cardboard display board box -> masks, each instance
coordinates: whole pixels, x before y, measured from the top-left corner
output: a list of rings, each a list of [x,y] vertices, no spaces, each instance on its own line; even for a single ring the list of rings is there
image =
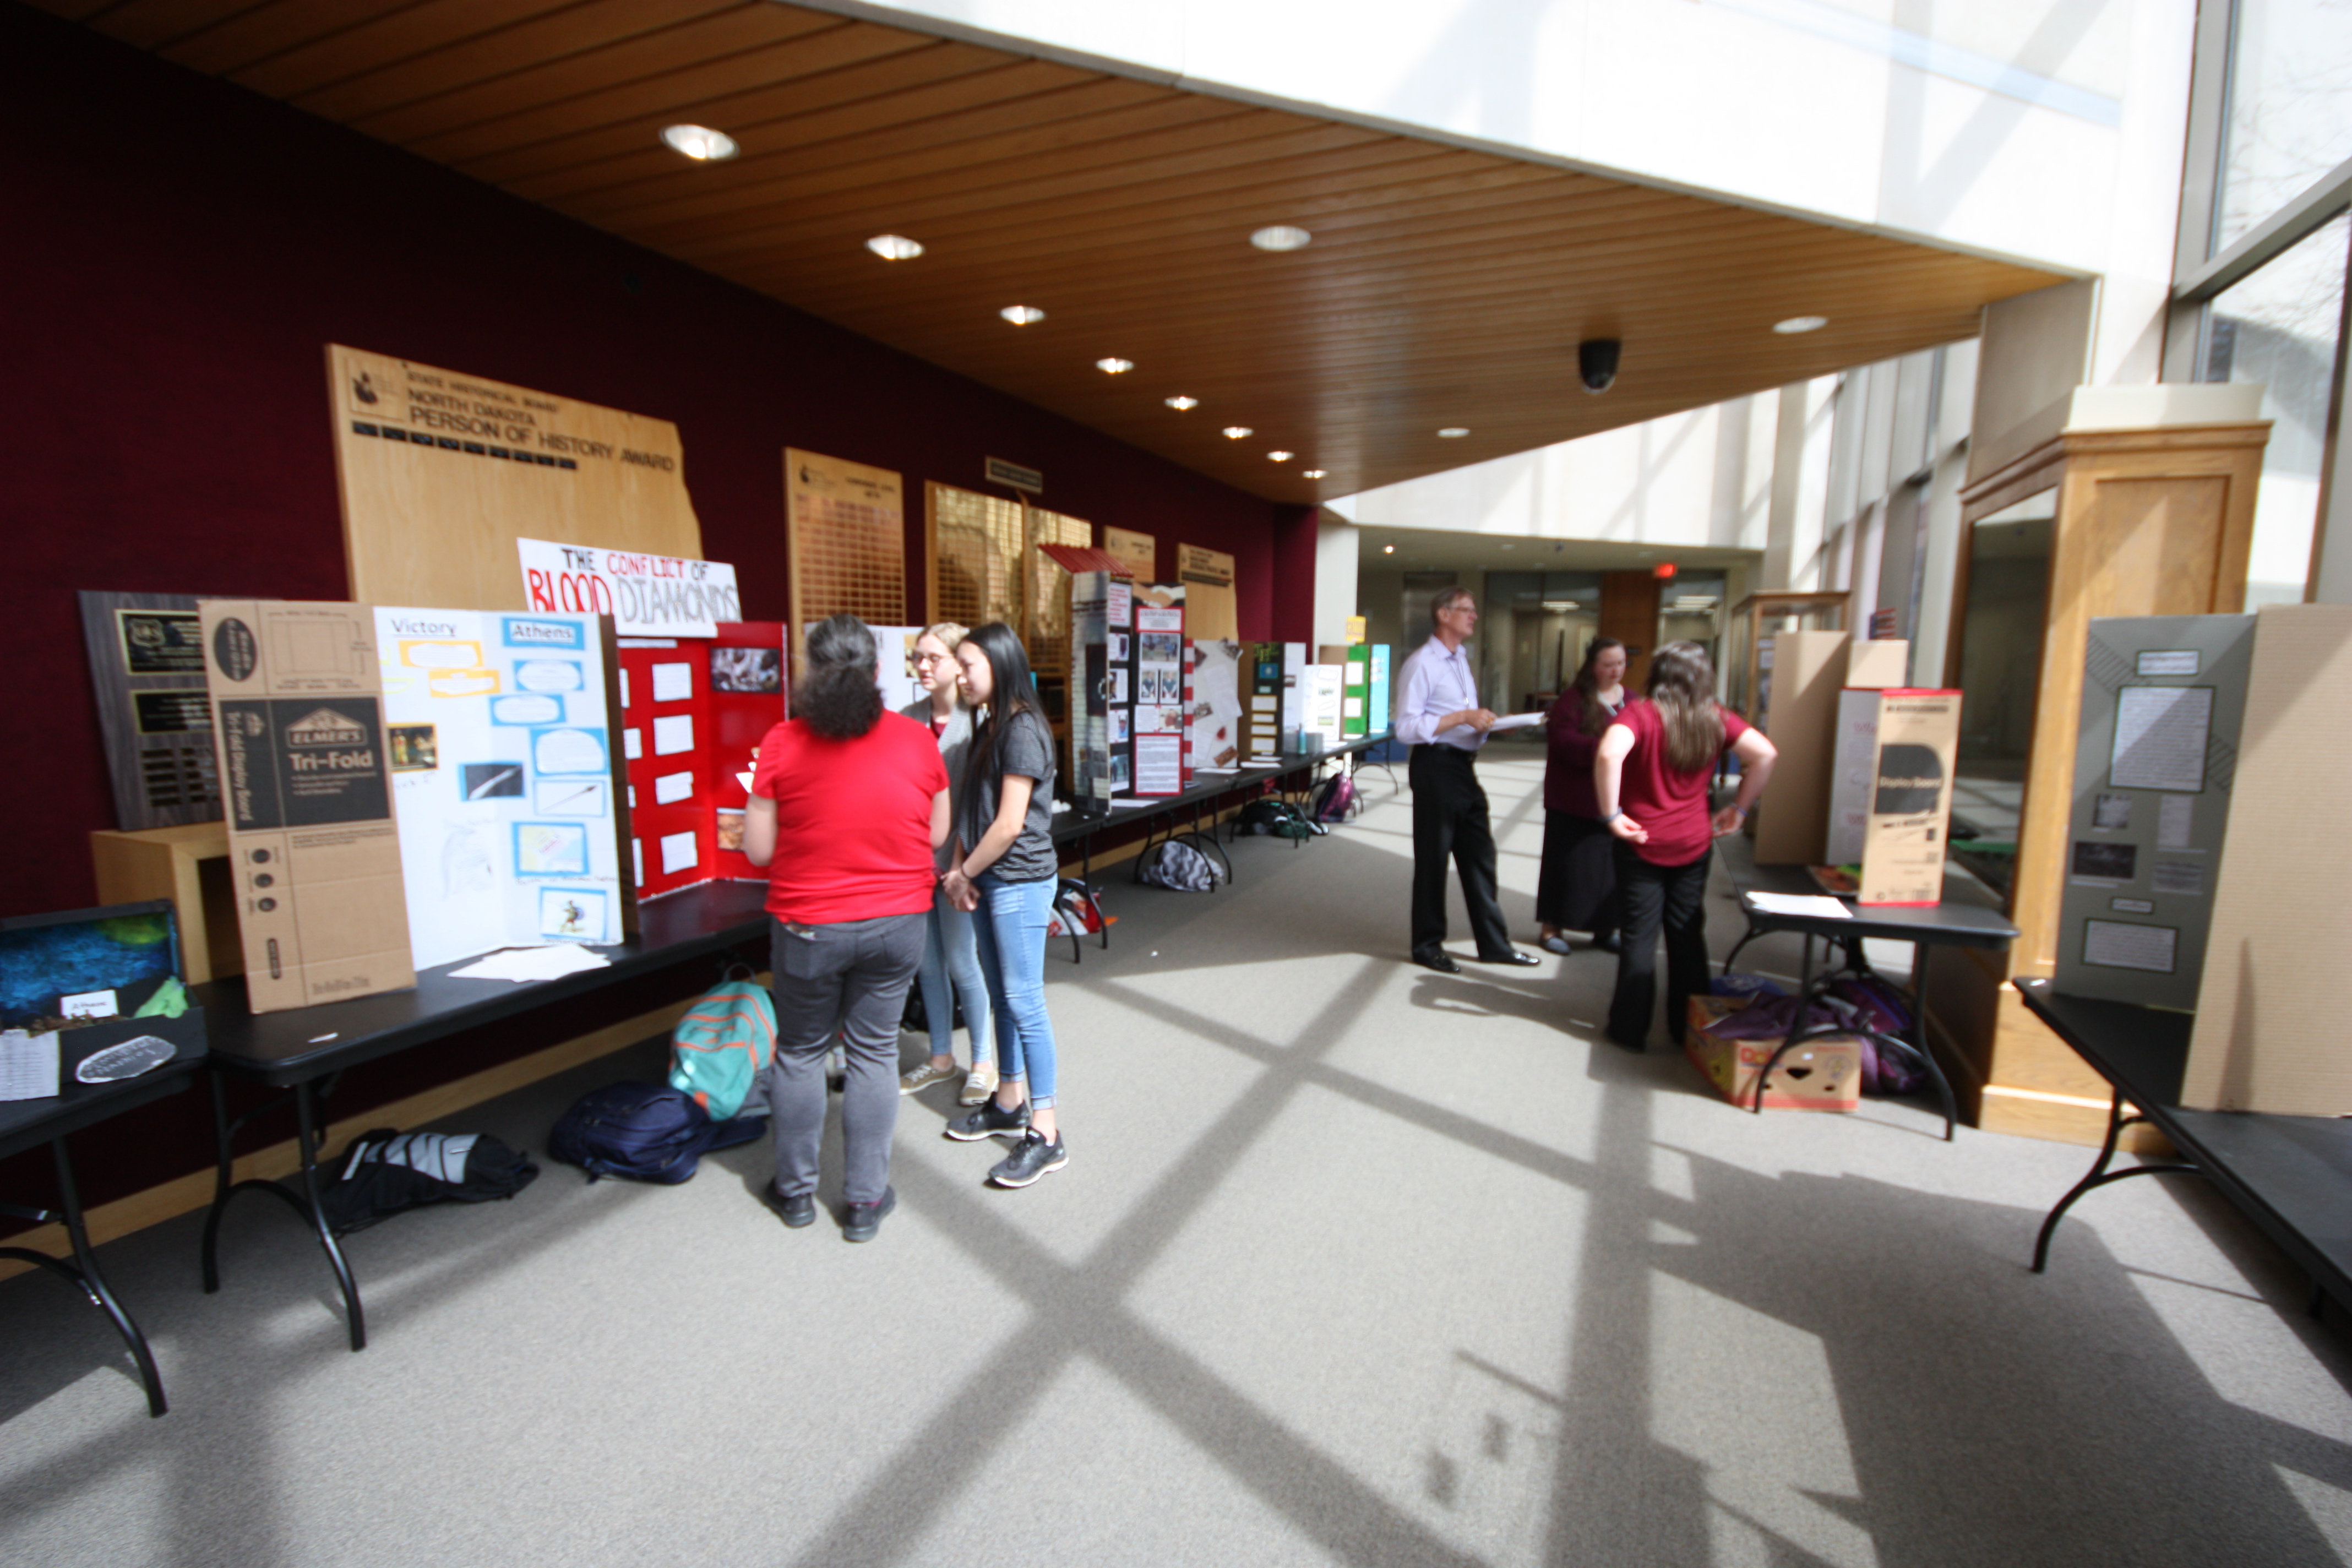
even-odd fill
[[[1882,689],[1906,687],[1908,682],[1909,640],[1887,638],[1853,641],[1849,646],[1844,687],[1850,689]]]
[[[1808,1040],[1781,1057],[1764,1089],[1765,1108],[1851,1112],[1859,1107],[1861,1075],[1861,1043],[1851,1036],[1829,1036]],[[1710,1027],[1747,1005],[1747,998],[1696,995],[1690,998],[1685,1053],[1728,1102],[1745,1109],[1755,1105],[1756,1078],[1781,1043],[1779,1037],[1738,1040],[1711,1034]]]
[[[1850,635],[1842,631],[1801,631],[1779,634],[1765,651],[1771,679],[1761,726],[1780,754],[1771,783],[1754,815],[1755,858],[1758,865],[1807,865],[1823,860],[1823,827],[1830,800],[1832,744],[1841,681],[1846,670]]]
[[[250,1006],[257,1014],[411,987],[415,984],[372,610],[357,604],[213,600],[200,605],[208,689],[218,718],[215,731]]]
[[[1958,691],[1897,689],[1841,692],[1824,859],[1831,865],[1862,865],[1857,902],[1866,905],[1928,906],[1940,901],[1952,801],[1960,703]]]

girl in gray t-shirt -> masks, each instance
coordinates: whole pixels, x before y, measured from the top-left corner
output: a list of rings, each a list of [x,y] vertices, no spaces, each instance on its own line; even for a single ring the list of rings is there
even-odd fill
[[[1058,886],[1058,860],[1050,838],[1052,787],[1055,773],[1052,733],[1037,699],[1025,650],[1008,626],[992,622],[970,632],[955,650],[966,695],[977,711],[966,760],[955,849],[942,885],[957,908],[976,911],[975,934],[992,1006],[1000,1079],[993,1098],[948,1125],[947,1136],[965,1142],[1008,1136],[1018,1142],[989,1174],[999,1186],[1023,1187],[1067,1163],[1067,1151],[1057,1126],[1055,1038],[1043,995],[1045,935]]]

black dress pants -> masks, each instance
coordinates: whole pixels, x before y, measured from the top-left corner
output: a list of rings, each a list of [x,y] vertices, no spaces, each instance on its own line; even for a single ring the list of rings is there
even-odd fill
[[[1412,945],[1416,955],[1438,952],[1447,936],[1446,875],[1449,857],[1458,871],[1479,958],[1506,958],[1513,950],[1496,897],[1496,860],[1486,796],[1477,780],[1473,755],[1457,748],[1431,742],[1412,748],[1408,775],[1412,792],[1414,869],[1412,911]]]
[[[1655,972],[1659,934],[1664,931],[1667,961],[1667,1035],[1678,1047],[1684,1040],[1690,996],[1706,990],[1710,978],[1705,935],[1704,899],[1712,856],[1711,845],[1696,861],[1678,867],[1660,867],[1643,859],[1624,840],[1614,840],[1615,868],[1623,922],[1615,986],[1605,1031],[1616,1043],[1638,1050],[1645,1047],[1655,1001]]]

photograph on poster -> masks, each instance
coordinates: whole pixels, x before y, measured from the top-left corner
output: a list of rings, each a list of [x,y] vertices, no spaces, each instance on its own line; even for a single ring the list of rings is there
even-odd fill
[[[1125,663],[1130,657],[1129,644],[1130,634],[1119,630],[1107,633],[1108,657],[1113,662]]]
[[[1106,701],[1112,704],[1126,704],[1131,700],[1129,687],[1128,671],[1122,668],[1116,668],[1108,671],[1106,679]]]
[[[710,688],[717,692],[761,694],[782,692],[782,687],[781,649],[751,647],[713,647],[710,651]]]
[[[607,816],[609,784],[605,779],[572,779],[533,781],[532,809],[541,815],[583,817],[600,817]]]
[[[1130,778],[1129,754],[1125,750],[1113,752],[1109,760],[1109,776],[1115,793],[1126,791]]]
[[[2136,847],[2129,844],[2116,844],[2078,839],[2073,846],[2071,874],[2077,879],[2111,881],[2129,881],[2136,876]]]
[[[458,781],[462,798],[469,802],[520,796],[523,795],[524,770],[522,763],[517,762],[467,763],[460,765]]]
[[[1181,658],[1181,635],[1174,632],[1142,632],[1138,635],[1139,658],[1148,664],[1175,663]]]
[[[392,772],[434,771],[438,766],[436,725],[429,724],[388,725],[387,733]]]
[[[2093,826],[2095,829],[2107,831],[2121,831],[2129,829],[2132,797],[2123,795],[2101,793],[2095,795],[2093,811]]]
[[[716,837],[718,848],[723,851],[741,852],[745,813],[734,810],[720,810],[716,813]]]
[[[2083,963],[2093,965],[2167,973],[2174,972],[2179,931],[2172,928],[2095,920],[2086,921]]]
[[[1132,710],[1126,708],[1110,709],[1108,716],[1109,741],[1111,744],[1125,744],[1132,736]]]
[[[585,876],[589,870],[589,848],[585,825],[579,823],[546,823],[526,822],[513,825],[513,842],[517,874],[523,876]]]
[[[547,888],[541,889],[541,935],[546,939],[579,942],[593,945],[607,943],[614,940],[610,930],[611,898],[604,889]]]
[[[2214,692],[2211,688],[2127,687],[2116,693],[2115,734],[2109,779],[2115,786],[2195,793],[2203,790],[2206,752],[2212,720]]]

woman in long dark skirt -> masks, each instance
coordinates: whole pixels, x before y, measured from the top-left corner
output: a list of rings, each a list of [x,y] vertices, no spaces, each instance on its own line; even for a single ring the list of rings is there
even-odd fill
[[[1567,931],[1590,931],[1594,948],[1614,952],[1621,921],[1611,837],[1601,822],[1594,794],[1593,764],[1601,735],[1627,700],[1622,682],[1628,663],[1624,644],[1612,637],[1594,637],[1570,686],[1560,693],[1548,714],[1548,754],[1544,790],[1546,818],[1537,901],[1540,946],[1560,955],[1570,951]]]

